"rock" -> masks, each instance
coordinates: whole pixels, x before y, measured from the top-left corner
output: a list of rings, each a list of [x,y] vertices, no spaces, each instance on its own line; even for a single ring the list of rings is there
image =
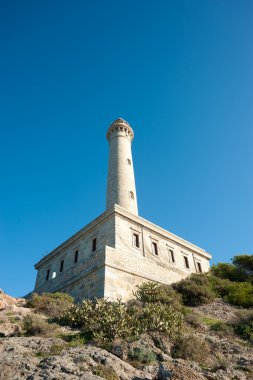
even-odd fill
[[[124,352],[122,346],[118,345],[115,345],[112,350],[112,353],[121,359],[125,358],[124,357]]]
[[[172,379],[172,371],[171,371],[164,366],[164,365],[160,363],[159,368],[159,370],[157,380],[165,380]]]

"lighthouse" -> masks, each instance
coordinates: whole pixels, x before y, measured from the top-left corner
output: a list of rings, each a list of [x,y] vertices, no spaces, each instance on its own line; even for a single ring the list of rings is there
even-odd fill
[[[110,126],[107,132],[107,138],[110,148],[109,157],[106,202],[106,210],[111,209],[115,204],[124,208],[133,214],[138,215],[137,197],[136,192],[134,170],[131,147],[132,142],[134,137],[134,133],[130,125],[124,119],[118,118]]]
[[[125,302],[133,298],[133,293],[141,283],[149,281],[164,284],[169,284],[179,281],[193,273],[203,273],[208,271],[210,267],[209,262],[211,257],[205,250],[151,222],[138,215],[137,199],[133,161],[131,148],[134,137],[134,133],[129,123],[120,118],[115,120],[109,127],[106,135],[109,145],[109,155],[106,200],[106,210],[101,214],[40,260],[35,266],[38,272],[34,291],[38,293],[49,292],[63,292],[71,295],[77,302],[81,302],[85,299],[91,299],[104,297],[115,301],[121,299]],[[168,207],[168,218],[170,216]]]

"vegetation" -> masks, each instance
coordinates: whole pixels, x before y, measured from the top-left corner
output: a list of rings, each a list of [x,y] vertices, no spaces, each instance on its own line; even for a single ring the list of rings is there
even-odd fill
[[[64,334],[60,334],[60,336],[59,337],[66,342],[68,347],[75,347],[83,345],[87,343],[90,339],[90,337],[83,335],[85,334],[79,333],[75,333],[77,334],[67,334],[69,335]]]
[[[83,333],[90,336],[93,339],[101,341],[111,341],[117,338],[135,337],[147,331],[158,331],[166,333],[169,337],[180,336],[183,330],[183,318],[182,314],[176,311],[169,306],[158,303],[149,303],[139,309],[131,305],[124,304],[120,301],[114,302],[103,299],[97,299],[93,301],[87,300],[79,305],[73,305],[62,314],[61,323],[74,327],[81,328]]]
[[[234,256],[232,260],[232,264],[224,263],[219,263],[211,268],[211,273],[215,276],[223,279],[227,279],[231,281],[242,282],[253,282],[253,255],[240,255],[238,256]]]
[[[173,288],[182,295],[183,303],[188,306],[196,306],[211,302],[215,299],[215,294],[212,288],[209,283],[207,275],[203,274],[192,274],[191,276],[177,283],[173,284]]]
[[[203,343],[195,341],[187,336],[183,336],[184,330],[184,319],[189,327],[198,328],[204,323],[209,326],[211,331],[215,331],[220,336],[230,335],[234,333],[249,341],[253,341],[253,327],[252,312],[241,314],[233,324],[224,323],[212,318],[199,316],[188,308],[208,303],[219,297],[234,305],[250,309],[253,305],[253,255],[234,256],[231,264],[220,263],[213,266],[209,274],[193,274],[181,281],[172,285],[161,285],[151,282],[144,283],[138,286],[134,293],[135,299],[125,304],[120,301],[114,302],[105,299],[87,300],[75,306],[71,297],[63,293],[45,294],[39,295],[35,293],[26,305],[33,308],[36,313],[41,312],[57,320],[61,323],[81,330],[80,334],[64,337],[68,344],[73,346],[83,344],[90,340],[95,340],[101,342],[113,342],[116,338],[132,340],[144,333],[159,332],[166,334],[175,343],[173,351],[177,357],[189,356],[187,352],[192,344],[196,343],[195,350],[199,350],[201,346],[204,352],[207,349]],[[47,334],[54,328],[42,318],[33,314],[24,318],[23,324],[27,335]],[[191,355],[199,355],[193,350]]]
[[[231,324],[234,330],[234,332],[242,338],[249,341],[253,344],[253,310],[242,310],[237,313],[237,317],[235,321]]]
[[[25,332],[26,335],[31,336],[43,335],[47,335],[55,331],[55,325],[51,324],[48,323],[44,318],[39,315],[34,314],[30,314],[26,316],[25,316],[23,320],[23,328]]]
[[[73,298],[67,294],[58,292],[56,293],[43,293],[41,296],[35,293],[31,296],[33,297],[27,301],[27,307],[33,308],[35,312],[44,314],[50,317],[54,318],[58,318],[64,311],[68,307],[73,304]]]
[[[62,344],[52,344],[49,351],[39,351],[35,353],[35,356],[38,357],[42,358],[46,358],[50,356],[52,356],[61,355],[62,351],[66,348],[66,345]]]
[[[209,355],[210,351],[210,348],[206,341],[202,340],[195,336],[189,335],[185,335],[176,340],[172,348],[172,357],[186,359],[195,361],[201,364],[205,364]]]
[[[137,291],[132,294],[140,301],[144,303],[150,303],[159,302],[160,299],[163,295],[163,288],[157,283],[151,282],[147,282],[137,286]]]
[[[139,347],[135,347],[129,351],[128,354],[128,358],[132,361],[136,361],[145,364],[151,363],[155,361],[156,360],[156,356],[155,353],[145,348]]]
[[[119,380],[119,378],[118,376],[112,368],[104,366],[105,365],[99,364],[93,369],[93,373],[94,375],[102,377],[103,379],[110,380]]]
[[[233,335],[233,329],[229,324],[222,321],[220,321],[211,325],[210,328],[211,331],[215,331],[218,336],[223,337],[227,337]]]
[[[210,283],[217,295],[233,305],[240,306],[247,308],[253,307],[253,255],[241,255],[239,256],[235,256],[232,260],[232,264],[223,263],[219,263],[211,268],[209,279]]]

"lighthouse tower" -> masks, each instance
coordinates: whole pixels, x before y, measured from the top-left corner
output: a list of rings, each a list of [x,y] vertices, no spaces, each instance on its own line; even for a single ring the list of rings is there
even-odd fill
[[[123,119],[119,118],[112,123],[109,128],[107,134],[107,138],[110,147],[108,171],[107,185],[106,208],[107,210],[111,208],[116,204],[128,210],[133,214],[138,215],[137,199],[133,164],[131,148],[131,144],[134,137],[133,131],[129,124]]]

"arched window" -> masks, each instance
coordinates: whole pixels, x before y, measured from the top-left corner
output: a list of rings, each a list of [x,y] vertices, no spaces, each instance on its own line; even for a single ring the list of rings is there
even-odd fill
[[[131,160],[129,159],[127,159],[127,164],[130,165],[131,165]]]
[[[131,190],[130,192],[130,198],[133,199],[134,199],[134,194]]]

